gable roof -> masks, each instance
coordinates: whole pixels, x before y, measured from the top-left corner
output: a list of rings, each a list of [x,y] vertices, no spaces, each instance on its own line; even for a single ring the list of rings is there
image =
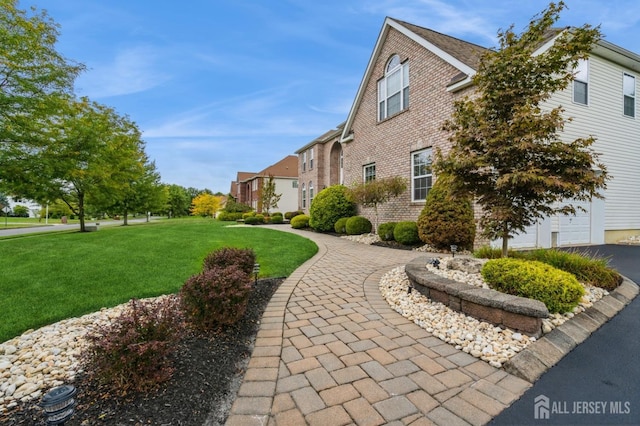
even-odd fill
[[[267,176],[271,175],[277,178],[297,178],[298,174],[298,157],[294,155],[288,155],[288,156],[276,163],[266,168],[257,174],[253,176],[254,178]]]
[[[476,70],[481,56],[487,49],[483,47],[403,21],[387,17],[384,22],[355,98],[344,127],[341,140],[346,141],[350,140],[349,135],[355,114],[359,106],[372,73],[375,62],[390,30],[393,28],[461,71],[452,81],[452,84],[469,83]]]
[[[338,137],[342,134],[345,123],[344,122],[335,127],[337,129],[333,129],[326,132],[305,145],[301,148],[294,152],[297,154],[299,154],[313,146],[317,144],[323,144],[328,142]]]

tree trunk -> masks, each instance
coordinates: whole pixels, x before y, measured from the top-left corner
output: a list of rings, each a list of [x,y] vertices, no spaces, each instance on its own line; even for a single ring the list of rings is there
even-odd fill
[[[123,214],[124,219],[123,225],[126,226],[128,225],[128,212],[127,208],[125,208]]]
[[[504,258],[508,257],[508,232],[506,224],[503,230],[502,243],[502,257]]]
[[[80,232],[86,232],[85,223],[84,200],[84,193],[78,193],[78,214],[80,222]]]

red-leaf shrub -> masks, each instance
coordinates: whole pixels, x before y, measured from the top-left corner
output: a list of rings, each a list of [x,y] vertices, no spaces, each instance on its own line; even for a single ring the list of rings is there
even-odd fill
[[[177,297],[170,296],[147,302],[132,299],[122,313],[109,324],[101,326],[87,335],[88,345],[82,356],[83,367],[93,378],[119,392],[125,393],[131,390],[142,392],[153,389],[170,378],[174,370],[171,359],[183,331],[183,321]]]
[[[256,258],[255,252],[251,248],[240,249],[242,248],[225,247],[215,250],[206,256],[203,263],[203,271],[215,268],[215,267],[224,268],[232,265],[236,265],[247,274],[252,274]]]
[[[228,266],[215,266],[189,278],[183,286],[180,292],[183,310],[188,321],[195,327],[202,330],[213,330],[227,324],[233,324],[242,317],[246,309],[251,287],[251,281],[250,274],[246,273],[239,265],[233,264]]]

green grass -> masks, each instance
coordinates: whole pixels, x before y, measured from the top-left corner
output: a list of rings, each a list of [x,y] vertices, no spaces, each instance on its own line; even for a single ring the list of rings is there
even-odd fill
[[[0,343],[29,330],[67,318],[93,312],[103,307],[111,307],[135,298],[149,297],[177,292],[188,278],[201,270],[203,258],[211,251],[226,246],[253,249],[261,266],[260,277],[287,276],[306,260],[317,252],[317,246],[312,241],[293,234],[257,227],[228,227],[231,223],[202,219],[178,220],[136,225],[101,228],[99,232],[83,233],[50,233],[0,240]]]

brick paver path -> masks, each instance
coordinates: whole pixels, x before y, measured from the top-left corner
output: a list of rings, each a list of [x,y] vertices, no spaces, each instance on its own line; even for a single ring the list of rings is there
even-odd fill
[[[314,240],[319,246],[318,254],[301,266],[281,285],[266,309],[247,370],[226,425],[380,425],[384,424],[439,425],[483,425],[514,401],[531,385],[527,382],[493,367],[443,342],[391,309],[378,291],[378,284],[382,275],[393,268],[404,264],[422,253],[363,245],[336,237],[279,227]]]

